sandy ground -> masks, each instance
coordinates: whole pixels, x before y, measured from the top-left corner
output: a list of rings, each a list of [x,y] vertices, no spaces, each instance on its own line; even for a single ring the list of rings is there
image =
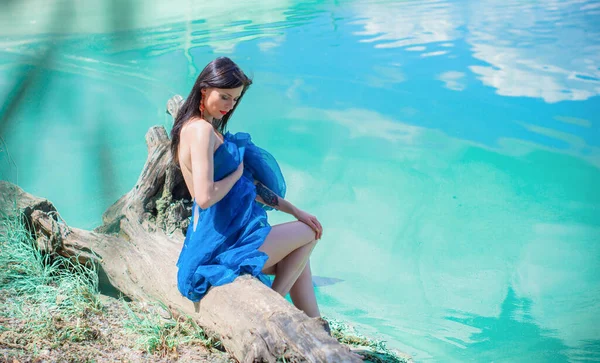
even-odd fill
[[[15,319],[0,317],[0,325],[3,331],[0,335],[0,362],[110,362],[235,362],[228,354],[214,349],[210,351],[202,345],[190,343],[178,346],[176,350],[165,354],[148,354],[135,343],[139,336],[126,330],[124,325],[129,316],[122,303],[117,300],[101,295],[103,306],[103,314],[90,314],[88,324],[92,329],[92,338],[82,342],[66,342],[62,345],[52,349],[49,342],[37,341],[38,349],[32,348],[32,342],[23,341],[19,333],[23,323]],[[141,305],[133,307],[143,309]]]
[[[227,353],[216,348],[209,348],[198,342],[181,344],[171,351],[159,351],[150,355],[137,341],[142,335],[125,328],[126,322],[132,318],[122,301],[103,295],[99,295],[102,306],[102,312],[86,314],[84,320],[77,322],[67,322],[58,320],[52,322],[56,332],[66,331],[60,327],[79,324],[88,328],[84,340],[77,342],[61,339],[62,343],[53,347],[50,339],[41,338],[31,342],[24,334],[24,323],[15,318],[0,316],[0,362],[20,363],[27,362],[191,362],[238,362]],[[369,352],[368,348],[349,345],[355,353],[371,358],[366,361],[377,362],[413,362],[409,356],[395,351],[394,357],[385,354],[377,355],[378,359],[365,354]],[[158,318],[159,311],[142,302],[129,302],[130,309],[142,315],[151,312]],[[4,290],[0,290],[0,304],[6,304],[9,297]]]

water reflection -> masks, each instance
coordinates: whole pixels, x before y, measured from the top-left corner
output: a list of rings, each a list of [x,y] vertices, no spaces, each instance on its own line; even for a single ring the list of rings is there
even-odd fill
[[[496,149],[450,137],[441,132],[405,124],[370,110],[352,109],[344,110],[294,109],[289,115],[295,123],[318,123],[320,134],[341,136],[315,152],[324,155],[319,165],[302,172],[286,165],[285,170],[291,177],[291,197],[301,198],[310,190],[311,199],[305,202],[327,224],[327,237],[316,253],[314,264],[316,273],[339,278],[346,282],[320,289],[325,301],[334,297],[346,297],[335,312],[367,326],[376,324],[378,333],[393,341],[395,346],[416,354],[418,360],[466,361],[486,357],[491,361],[499,359],[534,360],[594,355],[586,346],[596,344],[599,276],[594,273],[600,254],[597,228],[585,226],[600,224],[595,211],[600,203],[600,194],[592,191],[594,183],[600,182],[599,170],[582,160],[581,156],[532,144],[530,150],[516,157],[502,147]],[[336,265],[330,256],[345,262]],[[302,146],[291,141],[287,147]]]
[[[482,330],[472,336],[474,341],[469,348],[478,352],[477,361],[486,362],[502,361],[523,362],[569,362],[569,349],[560,339],[553,337],[553,331],[541,328],[537,325],[536,320],[530,316],[532,305],[531,300],[517,296],[513,289],[509,288],[505,298],[501,305],[501,313],[495,317],[485,317],[474,315],[455,317],[451,316],[447,318],[471,326],[478,327]],[[468,360],[472,358],[464,351],[457,354]],[[536,349],[532,349],[531,342],[535,342]],[[518,339],[514,336],[514,332],[518,332]]]
[[[530,2],[489,0],[478,2],[449,2],[445,1],[407,2],[368,2],[355,5],[358,18],[357,23],[365,29],[357,33],[363,42],[373,43],[374,48],[404,47],[408,51],[421,52],[421,57],[440,56],[455,56],[449,46],[465,42],[474,58],[485,63],[472,65],[468,68],[486,85],[494,87],[499,95],[540,98],[549,103],[570,100],[585,100],[600,93],[600,30],[595,24],[599,11],[598,4],[593,1],[570,1]],[[454,83],[450,83],[449,89],[461,88]]]
[[[462,91],[467,87],[462,80],[465,76],[465,73],[461,72],[453,71],[449,71],[441,74],[438,79],[444,82],[446,88],[457,91]]]
[[[411,50],[423,51],[431,47],[437,47],[436,43],[451,42],[460,37],[461,31],[459,27],[464,23],[463,16],[455,4],[441,0],[430,0],[426,1],[398,1],[357,2],[353,4],[358,20],[355,22],[365,29],[354,34],[361,36],[363,42],[373,43],[375,48],[387,48],[417,46]]]
[[[561,338],[568,346],[577,347],[583,342],[591,341],[600,337],[600,325],[590,323],[596,321],[600,313],[600,277],[597,272],[597,266],[600,266],[600,228],[577,224],[545,224],[541,223],[533,226],[533,237],[522,249],[514,280],[516,290],[520,296],[524,296],[534,302],[530,308],[530,315],[538,324],[553,331],[552,335]],[[596,359],[600,358],[600,352],[596,352]]]
[[[72,72],[120,79],[132,77],[142,80],[149,78],[148,72],[143,69],[143,62],[138,62],[139,54],[133,55],[134,60],[121,56],[113,58],[113,54],[140,52],[146,57],[153,57],[183,50],[189,62],[191,75],[198,72],[191,48],[208,45],[215,53],[224,54],[232,53],[238,44],[260,38],[266,38],[260,45],[265,50],[277,47],[284,38],[282,29],[290,26],[286,13],[289,3],[280,1],[270,0],[254,4],[243,1],[232,1],[222,4],[214,2],[205,2],[198,4],[183,0],[166,2],[160,1],[147,2],[143,1],[102,2],[90,7],[88,3],[69,0],[35,1],[27,6],[19,6],[17,1],[0,14],[0,21],[4,38],[0,40],[0,52],[4,67],[29,64],[49,46],[57,47],[59,51],[57,60],[44,66],[65,72]],[[115,14],[129,12],[130,16],[115,22]],[[123,84],[132,83],[125,80]]]
[[[0,13],[3,35],[12,38],[31,38],[47,36],[50,32],[60,35],[70,36],[88,34],[116,34],[140,29],[155,30],[151,35],[157,36],[161,31],[155,31],[171,24],[175,28],[189,22],[196,26],[204,24],[208,26],[194,28],[195,36],[205,35],[209,32],[202,33],[202,28],[211,32],[234,32],[244,29],[256,29],[256,25],[265,24],[276,24],[287,19],[283,13],[290,6],[290,2],[269,0],[258,3],[250,3],[240,0],[233,0],[226,3],[206,2],[199,3],[186,0],[176,0],[167,2],[138,0],[94,2],[63,0],[29,0],[26,6],[18,2],[3,4],[5,11]],[[55,16],[62,21],[54,22],[52,16]]]
[[[496,88],[498,94],[506,96],[521,96],[539,98],[551,103],[568,100],[585,100],[600,93],[600,29],[593,23],[597,21],[597,16],[593,14],[593,1],[556,1],[533,3],[514,1],[480,1],[473,8],[468,26],[469,30],[465,40],[471,45],[474,57],[490,65],[469,67],[485,84]]]
[[[48,64],[10,135],[14,157],[27,190],[51,199],[81,227],[93,226],[107,205],[131,188],[146,157],[143,135],[152,124],[170,124],[164,114],[164,101],[174,93],[187,92],[200,66],[217,53],[230,53],[244,66],[256,71],[255,84],[237,113],[233,128],[251,133],[256,141],[277,155],[289,185],[288,198],[321,218],[327,232],[315,253],[314,265],[319,292],[326,313],[363,324],[362,328],[423,360],[449,361],[502,360],[512,345],[522,357],[539,358],[544,348],[560,358],[583,359],[598,351],[598,250],[600,153],[595,135],[599,118],[586,108],[598,92],[598,32],[589,19],[599,8],[589,1],[532,3],[416,1],[396,2],[347,2],[306,6],[270,1],[258,5],[237,1],[217,5],[178,1],[166,7],[147,6],[130,26],[108,34],[104,18],[94,18],[82,5],[76,10],[72,30],[56,28],[62,53]],[[48,41],[46,28],[39,23],[28,26],[48,9],[41,1],[33,9],[0,18],[9,30],[0,42],[0,85],[6,89]],[[107,158],[114,168],[104,173],[96,166]],[[273,223],[283,222],[281,214],[271,214]],[[111,192],[102,191],[102,184],[116,185]],[[553,105],[515,96],[541,99]]]
[[[3,36],[0,40],[0,83],[3,95],[12,91],[33,68],[38,75],[25,95],[25,104],[10,122],[7,143],[19,171],[18,175],[25,190],[52,199],[60,210],[63,205],[76,205],[87,196],[93,196],[82,213],[66,212],[69,223],[79,227],[91,228],[97,224],[103,210],[130,187],[130,179],[144,162],[144,134],[150,126],[163,123],[169,129],[169,121],[164,112],[164,104],[172,94],[183,92],[197,75],[198,69],[216,54],[232,53],[239,44],[251,41],[258,42],[263,49],[276,47],[278,42],[283,40],[282,31],[286,26],[288,2],[268,1],[253,5],[243,0],[224,3],[195,3],[187,1],[157,2],[135,1],[89,3],[69,0],[48,1],[13,2],[0,5],[0,22]],[[2,172],[2,176],[16,182],[16,168],[6,161],[2,167],[11,167],[10,172]],[[40,58],[49,47],[56,49],[52,58]],[[57,160],[61,161],[50,172],[46,165]],[[56,188],[66,183],[61,181],[64,175],[70,175],[65,188]]]

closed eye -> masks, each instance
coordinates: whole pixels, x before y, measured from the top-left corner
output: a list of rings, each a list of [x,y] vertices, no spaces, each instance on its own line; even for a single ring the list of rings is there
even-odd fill
[[[224,100],[228,100],[231,96],[227,95],[225,95],[221,94],[221,98]],[[235,102],[237,102],[239,99],[239,97],[237,97],[232,100]]]

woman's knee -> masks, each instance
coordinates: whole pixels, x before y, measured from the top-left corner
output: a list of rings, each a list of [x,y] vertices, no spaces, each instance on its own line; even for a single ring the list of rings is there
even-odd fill
[[[304,223],[299,221],[296,221],[297,225],[298,225],[303,237],[302,237],[304,241],[303,245],[314,244],[318,243],[316,238],[317,236],[315,231],[310,227]]]
[[[317,242],[317,232],[313,229],[307,225],[302,222],[297,222],[300,223],[305,227],[305,229],[307,238],[309,242]]]

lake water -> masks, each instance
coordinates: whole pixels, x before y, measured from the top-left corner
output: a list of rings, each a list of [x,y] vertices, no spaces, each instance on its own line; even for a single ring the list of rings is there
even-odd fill
[[[216,56],[228,55],[252,76],[254,83],[230,122],[230,131],[249,131],[255,142],[275,154],[287,178],[290,201],[319,217],[326,231],[311,260],[313,271],[319,277],[318,298],[324,314],[353,323],[361,331],[413,356],[417,362],[600,362],[600,1],[292,1],[230,2],[172,1],[80,1],[34,0],[25,2],[7,1],[0,5],[0,114],[10,116],[2,125],[1,177],[17,183],[28,192],[51,199],[69,225],[85,228],[98,226],[102,212],[133,186],[147,157],[144,134],[152,125],[163,125],[170,131],[171,119],[165,112],[166,101],[174,94],[187,95],[199,71]],[[19,108],[8,110],[6,104],[26,81]],[[272,224],[291,220],[285,215],[270,212]]]

